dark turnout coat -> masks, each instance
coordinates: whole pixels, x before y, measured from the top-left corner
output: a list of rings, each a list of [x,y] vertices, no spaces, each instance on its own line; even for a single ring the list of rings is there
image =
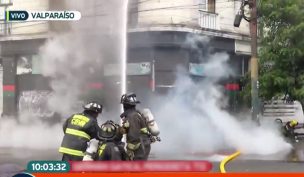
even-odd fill
[[[82,114],[75,114],[66,120],[63,126],[64,135],[62,143],[60,149],[59,147],[59,152],[73,156],[83,157],[88,145],[88,142],[92,139],[98,139],[97,134],[100,128],[99,127],[96,118],[94,118],[89,115],[81,113]]]
[[[123,126],[126,130],[127,150],[135,152],[134,153],[134,160],[147,160],[148,156],[150,152],[150,147],[151,141],[150,139],[146,121],[145,119],[138,110],[134,109],[130,109],[126,111],[120,116],[123,118]]]

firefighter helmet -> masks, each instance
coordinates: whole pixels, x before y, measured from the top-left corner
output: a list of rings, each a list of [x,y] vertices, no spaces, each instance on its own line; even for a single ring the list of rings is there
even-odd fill
[[[99,132],[98,133],[98,137],[102,140],[106,141],[110,140],[114,140],[117,134],[117,129],[116,124],[112,121],[109,120],[107,121],[103,124],[102,123],[101,128]]]
[[[298,125],[298,121],[296,120],[291,120],[289,123],[290,126],[293,127],[297,126]]]
[[[93,111],[98,113],[102,113],[102,105],[97,103],[98,102],[91,102],[87,103],[87,104],[83,106],[84,110]]]
[[[136,96],[136,94],[132,93],[128,94],[126,94],[122,95],[121,100],[121,102],[119,103],[124,104],[131,105],[135,105],[140,103],[140,101],[137,101]]]

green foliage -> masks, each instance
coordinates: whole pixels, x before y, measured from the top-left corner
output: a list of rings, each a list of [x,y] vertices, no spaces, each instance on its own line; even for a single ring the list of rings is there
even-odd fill
[[[259,7],[259,23],[263,25],[264,29],[264,32],[260,41],[259,61],[260,67],[259,75],[260,74],[259,82],[260,80],[260,96],[264,99],[269,99],[280,94],[285,94],[287,91],[294,99],[303,100],[304,98],[304,0],[261,0]]]

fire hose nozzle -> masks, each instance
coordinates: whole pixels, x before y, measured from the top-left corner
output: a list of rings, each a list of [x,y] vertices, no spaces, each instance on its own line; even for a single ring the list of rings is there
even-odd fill
[[[156,137],[156,140],[160,142],[161,140],[161,138],[160,137]]]
[[[161,142],[161,138],[156,136],[151,136],[150,138],[152,142],[157,142],[155,141]]]

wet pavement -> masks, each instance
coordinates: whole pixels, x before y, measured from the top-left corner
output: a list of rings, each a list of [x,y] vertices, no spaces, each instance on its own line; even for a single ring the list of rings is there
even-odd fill
[[[304,172],[304,162],[297,162],[283,161],[263,160],[236,160],[232,161],[226,165],[226,171],[229,172],[246,172],[250,173],[265,172],[271,173],[272,172],[289,172],[287,173],[296,172]]]
[[[304,172],[304,161],[300,162],[294,162],[286,160],[277,160],[282,157],[270,157],[254,156],[256,157],[241,155],[226,165],[226,171],[229,172]],[[8,169],[12,171],[19,171],[26,168],[27,163],[32,160],[60,160],[61,156],[56,149],[44,150],[36,150],[17,148],[0,148],[0,172]],[[219,172],[219,162],[227,156],[223,155],[209,155],[195,154],[191,155],[173,154],[151,154],[150,159],[155,160],[207,160],[213,162],[213,172]]]

